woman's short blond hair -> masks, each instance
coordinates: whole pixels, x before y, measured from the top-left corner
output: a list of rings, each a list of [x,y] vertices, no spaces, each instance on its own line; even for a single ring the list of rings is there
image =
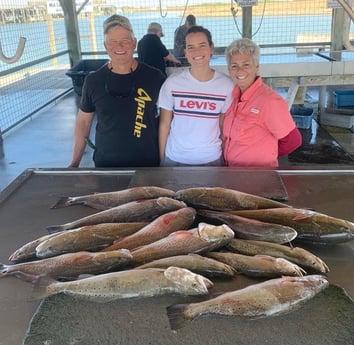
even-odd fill
[[[258,44],[247,38],[243,38],[235,40],[226,48],[226,49],[225,53],[228,66],[230,66],[231,59],[233,55],[240,53],[246,53],[252,56],[256,65],[259,65],[260,57],[260,49],[258,45]]]

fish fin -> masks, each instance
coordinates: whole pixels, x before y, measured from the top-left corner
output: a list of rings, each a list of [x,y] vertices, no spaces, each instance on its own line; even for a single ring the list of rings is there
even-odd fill
[[[118,237],[120,238],[116,238],[113,242],[112,244],[116,244],[120,242],[121,242],[124,237]]]
[[[30,300],[38,300],[47,297],[52,294],[48,290],[48,286],[52,284],[57,282],[56,280],[48,276],[38,276],[33,282],[33,288],[31,293]]]
[[[180,230],[173,232],[168,235],[167,237],[172,236],[170,237],[179,236],[193,236],[193,233],[189,230]]]
[[[40,276],[36,275],[29,274],[19,271],[14,271],[16,272],[12,272],[11,275],[15,276],[15,277],[27,282],[31,283],[35,282],[38,278]]]
[[[64,225],[53,225],[51,226],[47,226],[46,229],[50,235],[51,234],[61,232],[67,229],[65,227]]]
[[[172,305],[167,307],[166,309],[169,322],[170,326],[172,330],[176,330],[181,328],[185,326],[185,325],[188,321],[184,313],[184,311],[187,305],[185,304],[175,304],[177,305]]]
[[[85,206],[92,208],[92,209],[101,210],[103,210],[101,211],[109,209],[112,207],[101,205],[103,204],[88,202],[83,202],[82,204]]]
[[[92,274],[86,273],[88,274],[79,274],[81,275],[77,276],[77,280],[79,280],[92,277],[96,275]]]
[[[312,217],[314,212],[309,210],[304,210],[306,209],[300,211],[302,212],[298,214],[293,217],[292,220],[297,221],[303,220],[309,218],[311,218]]]
[[[258,254],[254,255],[254,257],[262,259],[273,262],[274,260],[275,262],[276,258],[272,256],[264,254]]]
[[[73,205],[77,204],[72,201],[72,197],[60,197],[56,203],[52,206],[49,208],[54,209],[67,207]]]
[[[87,252],[83,251],[79,253],[81,254],[77,256],[74,260],[74,262],[84,262],[92,259],[92,254],[89,252]],[[77,254],[79,254],[78,251]]]

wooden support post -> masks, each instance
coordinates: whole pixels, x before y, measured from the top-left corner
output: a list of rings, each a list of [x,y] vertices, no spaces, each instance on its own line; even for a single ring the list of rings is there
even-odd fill
[[[66,33],[68,44],[69,51],[70,65],[73,66],[78,63],[81,59],[81,50],[80,37],[77,18],[76,11],[75,1],[67,0],[59,0],[61,5],[63,9]]]

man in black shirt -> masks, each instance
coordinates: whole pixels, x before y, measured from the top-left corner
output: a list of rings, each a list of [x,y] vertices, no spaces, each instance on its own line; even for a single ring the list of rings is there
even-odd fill
[[[180,61],[171,53],[170,53],[162,42],[160,38],[164,36],[160,23],[153,22],[149,24],[147,33],[138,43],[137,49],[139,61],[143,62],[149,65],[158,68],[166,77],[166,73],[165,69],[167,60],[175,64],[180,64]]]
[[[136,60],[133,57],[137,42],[128,18],[118,15],[112,15],[103,24],[105,38],[104,43],[107,52],[112,60],[95,72],[91,73],[85,78],[81,100],[75,126],[73,156],[69,167],[78,167],[85,149],[94,116],[97,115],[97,121],[95,138],[94,161],[96,167],[125,167],[148,166],[159,166],[158,135],[158,121],[156,104],[160,88],[165,79],[164,75],[158,70]]]

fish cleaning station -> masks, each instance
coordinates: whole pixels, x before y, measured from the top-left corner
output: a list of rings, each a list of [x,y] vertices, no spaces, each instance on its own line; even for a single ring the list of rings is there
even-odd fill
[[[0,7],[0,345],[97,345],[175,345],[179,344],[242,345],[354,345],[354,17],[354,0],[279,0],[219,1],[209,0],[133,1],[117,0],[43,1],[9,0]],[[94,168],[92,145],[87,145],[79,168],[69,168],[74,142],[74,130],[85,78],[110,60],[104,47],[103,21],[112,14],[127,16],[139,41],[145,34],[150,22],[159,22],[163,29],[162,43],[172,52],[175,29],[183,24],[187,15],[194,14],[198,23],[211,31],[216,46],[210,64],[213,69],[229,75],[224,49],[236,38],[247,37],[258,43],[261,50],[259,76],[284,98],[302,137],[302,145],[287,156],[281,157],[277,168],[209,166]],[[168,77],[191,66],[182,56],[180,65],[165,63]],[[94,125],[89,139],[95,142]]]

